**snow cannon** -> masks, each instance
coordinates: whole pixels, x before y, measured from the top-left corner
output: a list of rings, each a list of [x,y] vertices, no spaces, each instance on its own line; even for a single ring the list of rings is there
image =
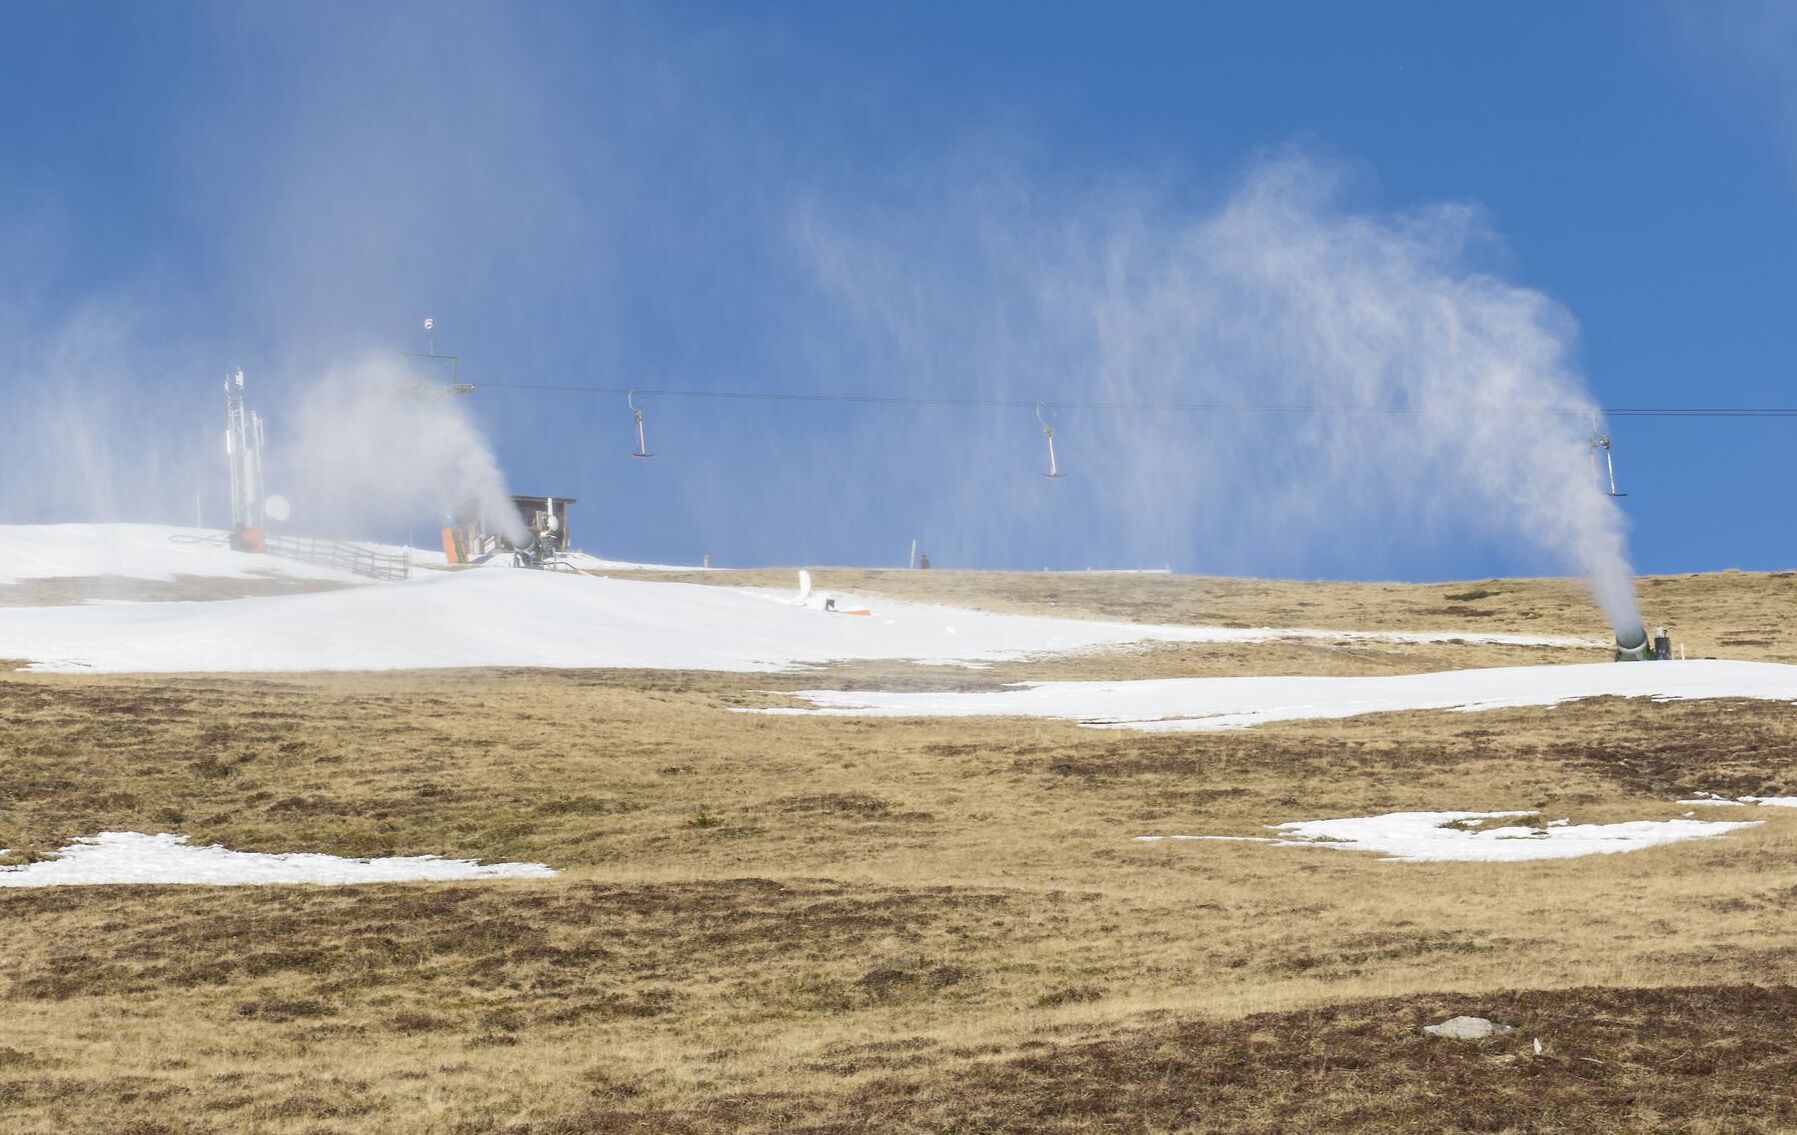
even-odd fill
[[[528,532],[523,542],[512,544],[514,567],[541,569],[550,552],[534,532]]]
[[[532,533],[526,538],[526,542],[513,546],[513,563],[515,567],[540,570],[560,570],[574,572],[579,570],[564,559],[553,542],[540,534]]]
[[[1619,631],[1616,636],[1615,660],[1619,662],[1652,660],[1654,653],[1645,626],[1631,631]]]

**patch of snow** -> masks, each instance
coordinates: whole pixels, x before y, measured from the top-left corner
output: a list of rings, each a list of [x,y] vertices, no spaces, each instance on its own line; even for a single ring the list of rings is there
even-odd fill
[[[1731,799],[1708,793],[1701,793],[1698,798],[1678,801],[1679,805],[1712,806],[1740,806],[1751,805],[1775,807],[1797,808],[1797,797],[1766,797],[1742,796]]]
[[[1375,816],[1283,823],[1269,827],[1281,835],[1274,837],[1136,836],[1135,841],[1201,839],[1264,842],[1287,847],[1315,847],[1381,853],[1386,860],[1414,862],[1451,861],[1510,862],[1568,858],[1632,851],[1685,840],[1716,837],[1738,829],[1757,826],[1758,821],[1732,822],[1681,819],[1576,825],[1473,827],[1487,819],[1512,819],[1535,814],[1516,811],[1478,812],[1393,812]]]
[[[191,847],[186,837],[167,833],[152,835],[128,832],[106,832],[71,843],[54,858],[20,866],[0,867],[0,887],[36,887],[117,884],[200,885],[303,884],[340,885],[375,883],[553,877],[557,873],[541,863],[482,863],[425,856],[358,859],[311,853],[270,854],[232,851],[221,846]]]
[[[1645,697],[1667,700],[1728,697],[1797,702],[1797,665],[1695,659],[1686,662],[1606,663],[1492,668],[1370,677],[1239,677],[1022,683],[994,691],[921,693],[869,691],[805,691],[792,695],[810,701],[815,708],[780,708],[757,712],[870,716],[1028,716],[1058,718],[1091,726],[1169,732],[1243,728],[1272,721],[1348,717],[1371,713],[1418,710],[1478,711],[1527,706],[1549,706],[1572,700],[1602,696]]]

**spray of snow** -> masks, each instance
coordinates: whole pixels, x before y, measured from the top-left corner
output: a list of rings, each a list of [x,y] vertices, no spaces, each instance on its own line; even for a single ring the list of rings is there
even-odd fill
[[[224,363],[196,358],[136,296],[92,295],[66,310],[46,311],[30,277],[37,267],[33,242],[0,220],[0,247],[9,250],[0,269],[0,422],[4,422],[4,443],[0,445],[0,519],[23,521],[151,519],[195,522],[196,492],[202,492],[211,521],[223,523],[222,405],[218,394]]]
[[[1596,410],[1573,363],[1573,320],[1541,293],[1503,281],[1488,269],[1504,255],[1477,208],[1453,203],[1387,215],[1348,208],[1341,169],[1298,152],[1258,162],[1217,207],[1202,210],[1137,191],[1056,200],[1053,191],[980,168],[977,193],[894,219],[890,209],[809,210],[797,227],[822,283],[887,358],[885,379],[948,396],[1082,403],[1053,414],[1066,482],[1020,485],[1012,471],[1036,463],[1043,442],[1026,410],[993,418],[994,434],[954,456],[965,496],[945,501],[936,529],[962,533],[961,560],[975,563],[989,541],[1018,541],[1020,522],[1044,533],[1043,563],[1076,516],[1083,543],[1138,562],[1178,561],[1207,571],[1414,572],[1423,547],[1463,546],[1585,576],[1616,631],[1640,630],[1621,512],[1593,476],[1588,441]],[[1151,414],[1122,407],[1146,404],[1200,408]],[[1009,509],[1013,523],[991,524],[994,497]],[[881,362],[847,357],[831,365],[869,369]]]
[[[296,527],[332,535],[366,534],[373,530],[401,527],[422,516],[446,517],[474,506],[509,539],[519,543],[527,536],[491,448],[461,400],[393,363],[371,358],[332,371],[303,387],[271,443],[271,462],[281,471],[268,478],[293,499]]]
[[[350,884],[488,879],[507,877],[542,878],[557,874],[540,863],[488,863],[423,856],[362,859],[312,853],[267,854],[233,851],[221,846],[191,847],[186,837],[167,833],[152,835],[127,832],[106,832],[73,842],[54,858],[14,867],[0,867],[0,888],[114,884],[215,885],[282,884],[346,885]]]

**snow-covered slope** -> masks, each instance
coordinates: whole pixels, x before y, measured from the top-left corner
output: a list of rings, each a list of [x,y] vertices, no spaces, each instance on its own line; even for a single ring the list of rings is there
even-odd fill
[[[1736,697],[1797,702],[1797,665],[1705,660],[1490,668],[1408,675],[1365,677],[1232,677],[1100,682],[1034,682],[992,692],[918,693],[811,691],[799,695],[819,708],[763,711],[778,713],[821,713],[856,716],[965,716],[1010,715],[1061,718],[1093,725],[1155,731],[1193,731],[1238,728],[1279,720],[1346,717],[1375,712],[1429,709],[1483,710],[1519,706],[1538,706],[1597,696],[1651,697],[1669,699]]]
[[[64,524],[60,525],[0,525],[0,585],[30,580],[115,576],[143,580],[168,581],[180,576],[242,579],[274,576],[345,583],[370,582],[348,572],[273,556],[232,551],[224,542],[224,533],[213,530],[142,524]]]
[[[1140,625],[1002,615],[892,601],[875,601],[871,617],[825,612],[778,593],[509,569],[423,574],[403,583],[317,593],[209,602],[0,609],[0,658],[29,659],[41,670],[101,672],[279,671],[501,666],[552,667],[683,668],[736,671],[780,669],[808,662],[857,659],[981,662],[1150,641],[1255,641],[1297,634],[1334,638],[1334,633]]]
[[[1155,626],[999,615],[927,605],[839,596],[839,611],[826,613],[821,592],[801,602],[788,593],[600,579],[568,573],[518,571],[496,556],[493,571],[420,572],[411,581],[320,593],[179,602],[0,608],[0,659],[29,659],[40,669],[83,671],[231,671],[503,666],[659,668],[762,670],[830,660],[891,659],[972,663],[1149,641],[1256,642],[1278,639],[1426,642],[1452,640],[1549,645],[1587,645],[1584,640],[1556,636]],[[230,550],[217,532],[157,525],[74,524],[0,527],[0,584],[107,576],[141,580],[282,578],[367,585],[370,581],[336,569]],[[643,567],[581,557],[576,562],[590,569]],[[441,553],[413,552],[418,567],[441,559]]]
[[[143,604],[0,610],[0,657],[34,659],[38,669],[74,671],[274,671],[493,666],[665,668],[766,671],[808,661],[887,658],[990,660],[1043,651],[1075,650],[1152,638],[1202,637],[1198,631],[1005,616],[899,603],[883,604],[874,617],[854,617],[795,606],[771,594],[695,585],[615,580],[552,572],[497,570],[426,574],[403,583],[322,593],[193,604]]]
[[[0,525],[0,586],[28,581],[111,577],[165,583],[180,578],[237,580],[275,578],[349,584],[372,584],[373,580],[346,571],[278,556],[231,551],[223,531],[150,524],[103,523],[44,525]],[[569,565],[582,571],[696,571],[704,569],[609,560],[574,552],[564,557]],[[447,561],[441,549],[413,549],[367,542],[364,546],[383,553],[408,555],[415,569],[447,568]],[[510,552],[492,556],[479,566],[513,570]]]

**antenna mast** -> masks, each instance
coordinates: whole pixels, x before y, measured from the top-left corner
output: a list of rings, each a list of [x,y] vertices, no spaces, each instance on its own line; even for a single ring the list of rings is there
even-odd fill
[[[246,407],[243,371],[239,369],[225,380],[227,415],[226,448],[230,477],[232,521],[231,544],[235,549],[247,551],[263,551],[265,547],[264,491],[262,468],[263,424],[259,415]]]

